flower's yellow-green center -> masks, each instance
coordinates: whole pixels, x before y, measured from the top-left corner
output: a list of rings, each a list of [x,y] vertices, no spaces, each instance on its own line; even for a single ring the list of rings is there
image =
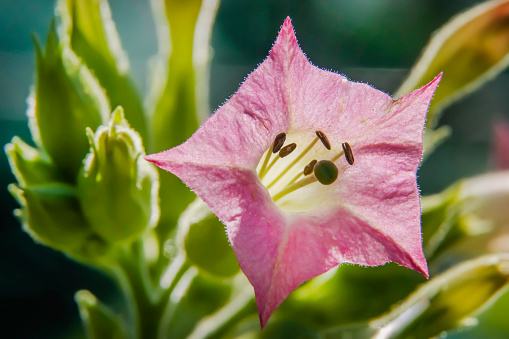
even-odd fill
[[[302,189],[316,183],[326,186],[333,184],[339,176],[339,171],[334,162],[344,155],[349,164],[353,166],[354,160],[353,153],[350,145],[346,142],[342,144],[342,150],[332,147],[328,137],[321,131],[316,131],[313,136],[309,133],[293,132],[288,134],[284,133],[277,135],[271,147],[265,153],[257,167],[257,172],[261,181],[269,191],[273,200],[282,208],[292,206],[291,210],[298,204],[299,198],[295,191]],[[308,145],[302,150],[302,144]],[[286,141],[296,141],[288,143]]]

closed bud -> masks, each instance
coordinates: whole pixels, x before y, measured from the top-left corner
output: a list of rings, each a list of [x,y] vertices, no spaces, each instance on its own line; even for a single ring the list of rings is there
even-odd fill
[[[151,164],[144,160],[145,153],[139,136],[128,124],[124,117],[123,109],[119,107],[113,112],[112,117],[108,125],[99,127],[95,134],[91,130],[87,130],[91,149],[85,160],[84,166],[78,178],[78,193],[84,214],[92,227],[97,234],[109,242],[128,241],[140,236],[147,229],[155,226],[159,218],[158,195],[158,179],[157,172]]]
[[[82,321],[88,338],[111,338],[116,339],[125,338],[126,336],[122,321],[118,315],[114,314],[110,308],[102,303],[90,292],[86,290],[81,290],[75,293],[75,300],[78,305]]]
[[[43,148],[57,168],[65,181],[70,182],[74,181],[88,150],[88,142],[85,132],[87,127],[96,128],[107,120],[110,110],[108,101],[101,87],[90,71],[74,53],[67,44],[59,41],[56,31],[56,26],[53,21],[48,37],[45,52],[35,41],[37,66],[35,90],[29,99],[29,108],[28,113],[32,135],[37,144]]]

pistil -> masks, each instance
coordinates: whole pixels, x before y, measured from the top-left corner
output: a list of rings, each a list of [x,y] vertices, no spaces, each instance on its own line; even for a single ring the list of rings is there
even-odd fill
[[[342,150],[329,160],[320,160],[322,161],[313,160],[305,166],[303,170],[292,178],[284,187],[281,191],[273,196],[273,200],[276,201],[288,194],[308,185],[318,181],[323,185],[330,185],[336,181],[340,172],[334,162],[344,155],[348,164],[354,165],[354,158],[352,149],[348,142],[342,143]],[[286,133],[280,133],[275,139],[271,150],[268,151],[265,157],[259,173],[260,179],[263,179],[280,158],[284,158],[293,152],[298,146],[294,143],[284,146],[286,139]],[[316,144],[319,139],[327,150],[331,150],[331,143],[323,131],[316,131],[316,136],[305,149],[266,186],[268,189],[272,187],[300,161]],[[279,153],[274,159],[270,161],[272,153]],[[306,176],[303,179],[299,180],[302,176]]]

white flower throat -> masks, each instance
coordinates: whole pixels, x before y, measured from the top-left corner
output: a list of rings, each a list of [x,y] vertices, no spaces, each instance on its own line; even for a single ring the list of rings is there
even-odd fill
[[[309,209],[302,207],[309,206],[309,199],[319,194],[327,186],[332,185],[337,179],[340,171],[334,162],[344,156],[349,165],[354,165],[354,156],[350,145],[346,142],[341,144],[342,150],[332,146],[327,136],[321,131],[315,131],[316,136],[311,140],[309,133],[304,134],[299,132],[281,133],[277,135],[272,145],[263,155],[257,167],[257,173],[261,181],[265,186],[278,206],[285,210],[302,211]],[[306,194],[304,199],[308,202],[306,206],[302,204],[302,194],[296,194],[297,190]],[[296,141],[307,146],[300,151]],[[322,185],[310,185],[317,182]],[[295,142],[287,143],[287,139]],[[331,157],[331,153],[337,153]]]

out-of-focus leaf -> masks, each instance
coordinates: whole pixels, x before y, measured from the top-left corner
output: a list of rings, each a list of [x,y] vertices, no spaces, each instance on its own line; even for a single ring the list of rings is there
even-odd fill
[[[112,107],[121,106],[125,109],[126,118],[134,129],[146,140],[147,134],[146,124],[142,106],[137,92],[128,75],[129,66],[127,57],[121,46],[119,37],[112,19],[108,1],[104,0],[90,0],[86,1],[76,0],[60,0],[57,5],[57,13],[60,24],[60,40],[70,45],[72,49],[92,71],[105,91]]]
[[[425,148],[431,149],[434,139],[438,139],[432,130],[437,124],[442,109],[448,105],[480,87],[500,73],[509,63],[509,1],[492,0],[478,5],[467,11],[456,16],[434,33],[430,41],[424,50],[420,59],[414,66],[408,78],[396,93],[394,97],[400,97],[411,91],[428,83],[440,72],[444,73],[442,81],[436,91],[430,106],[426,125],[425,142]]]
[[[500,296],[509,280],[509,255],[492,255],[465,262],[424,284],[399,306],[385,316],[370,323],[372,328],[381,328],[375,338],[430,338],[465,324],[465,319],[474,315],[495,299]]]
[[[171,314],[171,318],[164,328],[166,328],[165,337],[170,338],[187,338],[195,326],[197,322],[221,307],[226,304],[232,292],[232,285],[227,281],[203,274],[197,274],[196,269],[190,269],[182,278],[180,284],[186,280],[188,275],[192,281],[186,287],[181,290],[178,285],[173,293],[181,296],[172,296],[172,298],[179,298],[178,303]]]
[[[125,332],[119,317],[114,314],[107,306],[98,301],[96,297],[90,292],[86,290],[81,290],[75,293],[75,300],[78,305],[82,321],[89,339],[121,339],[126,338]]]
[[[187,1],[171,0],[152,0],[159,41],[159,52],[151,67],[152,76],[150,94],[147,102],[152,140],[150,152],[160,152],[180,144],[189,138],[208,114],[208,68],[211,25],[215,16],[218,0],[191,0]],[[159,226],[157,231],[163,241],[174,228],[180,214],[194,198],[194,194],[175,176],[165,173],[160,175],[161,181],[160,196],[163,207]]]
[[[428,261],[432,260],[442,251],[453,244],[469,236],[474,235],[468,224],[469,215],[468,214],[468,201],[464,201],[460,196],[461,188],[461,183],[454,185],[443,192],[435,195],[421,198],[422,210],[421,220],[423,237],[423,247],[425,255]],[[481,231],[475,233],[477,234]]]
[[[295,291],[281,304],[280,309],[275,312],[276,317],[295,319],[304,325],[313,328],[322,329],[365,321],[389,311],[392,305],[403,299],[411,293],[419,283],[425,281],[424,277],[416,272],[394,264],[389,264],[379,267],[366,267],[344,264],[336,270],[332,270],[321,276],[313,279]]]
[[[74,182],[79,169],[88,150],[88,141],[85,131],[87,127],[94,129],[107,120],[110,113],[110,108],[103,90],[88,69],[72,51],[66,45],[59,42],[57,36],[55,23],[53,20],[48,36],[45,54],[35,41],[37,64],[37,73],[35,91],[35,99],[28,111],[32,136],[37,144],[46,151],[65,181]]]
[[[509,216],[507,208],[509,205],[509,170],[489,173],[462,180],[460,184],[459,196],[461,200],[468,202],[467,216],[469,217],[469,229],[472,236],[455,245],[451,250],[457,255],[469,258],[477,256],[486,253],[509,253],[509,244],[507,240],[509,237]]]
[[[5,151],[8,158],[11,169],[17,180],[20,186],[25,187],[44,184],[49,182],[53,182],[57,180],[57,176],[55,170],[46,154],[42,153],[37,149],[30,146],[24,142],[18,137],[15,136],[10,143],[5,146]]]
[[[90,139],[90,151],[84,163],[84,167],[78,177],[78,196],[84,213],[92,229],[102,238],[112,243],[122,241],[130,241],[144,233],[147,229],[155,227],[159,216],[158,195],[158,179],[157,172],[154,166],[143,159],[145,153],[139,134],[133,130],[125,119],[122,107],[117,107],[107,125],[99,127],[95,134],[89,129],[87,133]]]

